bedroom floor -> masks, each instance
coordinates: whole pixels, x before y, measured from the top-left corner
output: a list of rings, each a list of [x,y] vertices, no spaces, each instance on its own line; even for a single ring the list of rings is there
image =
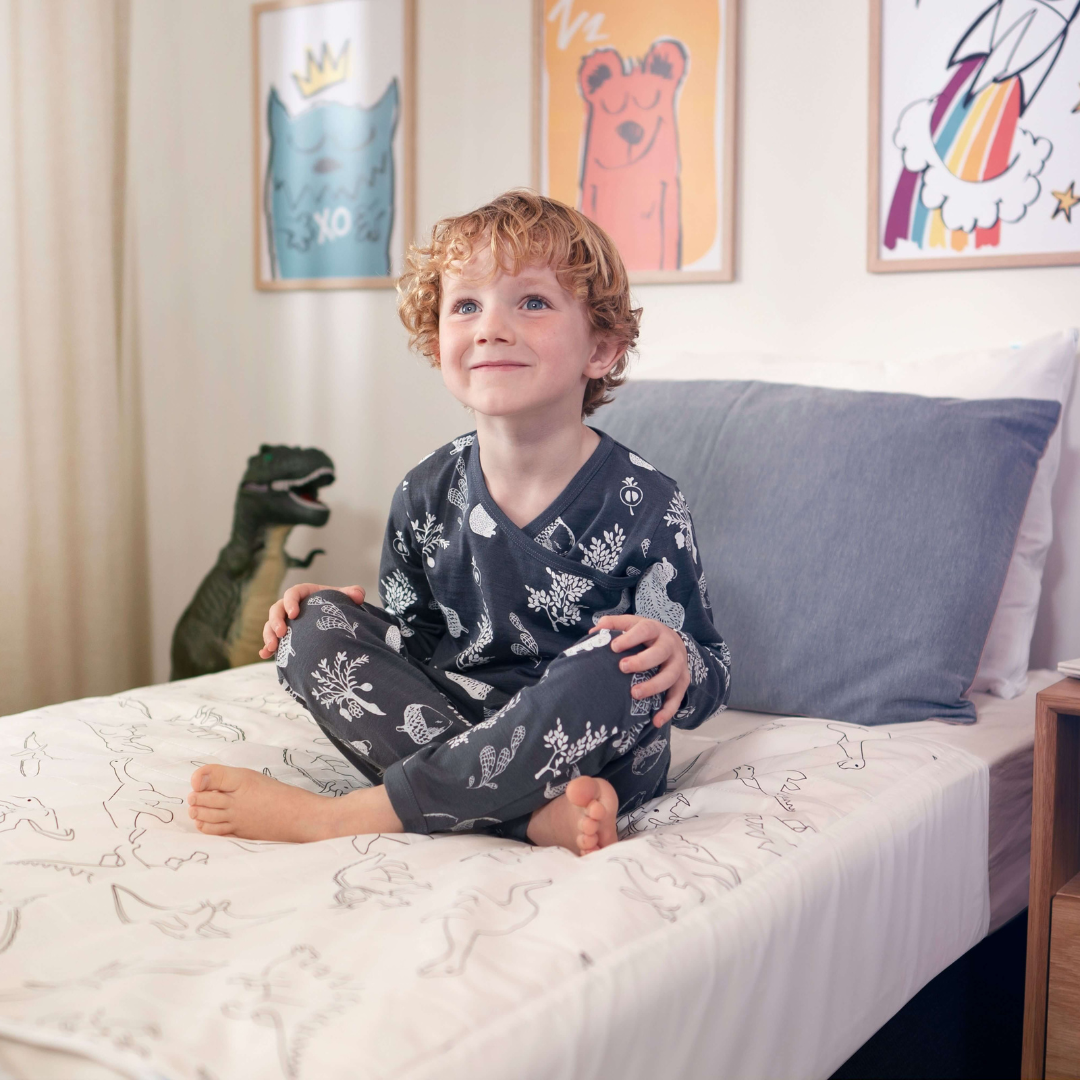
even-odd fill
[[[1020,1074],[1027,925],[1026,910],[972,949],[934,979],[832,1075],[831,1080],[918,1080],[925,1077],[941,1080],[968,1080],[972,1078],[1017,1078]]]

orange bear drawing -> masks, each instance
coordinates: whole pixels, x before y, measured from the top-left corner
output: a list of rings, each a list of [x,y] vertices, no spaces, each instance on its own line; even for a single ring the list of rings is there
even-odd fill
[[[644,59],[624,62],[617,49],[601,48],[583,57],[579,72],[579,88],[587,105],[581,175],[581,210],[612,236],[629,270],[675,270],[681,266],[680,175],[677,123],[678,92],[688,68],[688,49],[676,39],[654,41]]]

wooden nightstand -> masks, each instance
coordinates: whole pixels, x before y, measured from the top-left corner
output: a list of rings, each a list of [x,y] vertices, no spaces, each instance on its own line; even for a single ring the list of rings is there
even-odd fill
[[[1075,956],[1080,956],[1080,882],[1073,881],[1080,870],[1080,680],[1065,679],[1037,694],[1034,758],[1030,888],[1022,1070],[1023,1080],[1050,1077],[1080,1077],[1080,1048],[1074,1049],[1070,1064],[1068,1042],[1063,1033],[1080,1031],[1080,998],[1072,998],[1073,1019],[1063,1025],[1063,1010],[1068,1010],[1068,981],[1061,981],[1070,948]],[[1051,965],[1055,973],[1053,992],[1053,1024],[1047,1023]]]

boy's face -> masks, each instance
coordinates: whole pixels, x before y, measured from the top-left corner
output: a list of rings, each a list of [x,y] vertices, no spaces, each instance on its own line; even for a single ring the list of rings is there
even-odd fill
[[[443,273],[439,323],[439,358],[445,385],[456,398],[479,414],[502,417],[523,414],[575,413],[579,417],[587,380],[605,375],[619,357],[617,346],[594,332],[584,304],[561,287],[554,271],[548,266],[524,266],[516,276],[498,270],[491,275],[492,257],[488,248],[471,257],[461,274]]]

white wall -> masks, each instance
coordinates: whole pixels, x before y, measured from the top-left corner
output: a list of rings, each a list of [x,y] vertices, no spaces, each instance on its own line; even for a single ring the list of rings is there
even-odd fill
[[[374,585],[383,522],[394,482],[421,454],[472,425],[422,362],[408,354],[390,291],[263,294],[251,286],[252,154],[250,83],[250,6],[247,0],[141,0],[135,8],[132,154],[139,260],[141,349],[146,406],[155,674],[165,677],[171,628],[228,534],[232,498],[246,458],[264,440],[320,445],[336,460],[339,482],[326,494],[334,509],[329,525],[314,536],[295,533],[290,548],[301,555],[316,542],[330,553],[318,562],[316,580]],[[641,346],[643,363],[677,351],[757,351],[816,356],[893,358],[1026,341],[1080,321],[1080,268],[875,275],[865,272],[867,6],[862,0],[743,0],[737,279],[732,285],[642,286],[637,294],[646,311]],[[461,211],[530,178],[530,6],[528,0],[419,0],[418,225],[424,231],[442,214]],[[1065,611],[1047,612],[1037,633],[1040,663],[1062,650],[1080,656],[1080,630],[1064,630]],[[1080,486],[1080,426],[1075,424],[1062,480]],[[1080,505],[1069,509],[1080,535]]]

